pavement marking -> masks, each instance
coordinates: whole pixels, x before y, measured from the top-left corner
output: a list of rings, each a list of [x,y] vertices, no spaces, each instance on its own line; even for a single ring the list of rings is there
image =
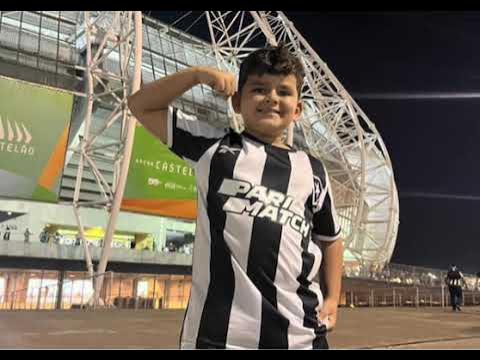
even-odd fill
[[[115,334],[118,332],[116,331],[104,329],[91,329],[89,330],[66,330],[62,331],[48,332],[46,333],[47,335],[56,336],[72,335],[85,334],[93,334],[91,333],[100,334]]]
[[[480,336],[470,336],[468,337],[457,337],[445,338],[429,339],[399,343],[390,344],[379,346],[374,346],[364,347],[358,348],[363,350],[372,349],[390,349],[398,347],[408,346],[410,345],[429,344],[449,342],[465,340],[480,339]]]

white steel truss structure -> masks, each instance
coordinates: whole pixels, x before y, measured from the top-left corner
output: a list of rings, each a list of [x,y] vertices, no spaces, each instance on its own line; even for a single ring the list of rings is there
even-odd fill
[[[115,228],[125,187],[133,143],[135,120],[131,115],[126,104],[127,96],[140,88],[142,56],[142,12],[119,11],[117,12],[83,12],[83,25],[76,34],[77,47],[85,54],[84,78],[86,82],[85,92],[86,96],[86,109],[82,125],[83,133],[77,146],[72,149],[79,155],[79,159],[73,204],[74,209],[84,247],[87,265],[90,276],[100,274],[95,280],[93,305],[97,305],[103,283],[103,273],[105,273],[110,252]],[[105,234],[101,258],[96,271],[94,271],[79,208],[88,206],[103,207],[109,212],[108,222]],[[84,167],[88,167],[93,174],[103,195],[103,200],[80,201],[80,193]],[[104,153],[102,161],[113,162],[114,168],[113,180],[110,184],[105,178],[96,163],[98,157],[92,156],[97,149],[110,149],[111,151]],[[95,132],[91,131],[93,111],[95,103],[102,104],[106,112],[103,126]],[[118,141],[103,143],[97,141],[103,133],[116,123],[120,122],[120,136]]]
[[[302,61],[307,75],[302,92],[304,111],[301,121],[286,134],[286,141],[322,160],[328,169],[345,242],[345,263],[352,262],[364,268],[373,265],[382,267],[390,260],[397,235],[399,212],[398,196],[389,155],[378,131],[323,61],[282,12],[204,12],[194,21],[189,14],[181,16],[188,27],[184,32],[179,25],[168,25],[133,11],[100,12],[54,11],[35,12],[0,12],[0,59],[37,69],[50,77],[41,75],[35,79],[25,79],[64,89],[74,94],[76,103],[70,135],[67,162],[70,167],[63,177],[60,198],[73,204],[85,251],[87,266],[91,276],[105,272],[128,169],[134,134],[134,122],[126,105],[127,96],[139,88],[141,76],[146,83],[190,66],[215,66],[238,74],[239,63],[251,52],[268,44],[285,43]],[[242,130],[241,118],[234,116],[228,103],[204,86],[197,86],[175,102],[185,112],[195,112],[202,119],[222,128],[230,123],[238,132]],[[84,236],[81,208],[104,208],[109,217],[102,255],[97,269],[93,268],[91,257]],[[194,26],[202,28],[208,38],[203,40],[187,32]],[[103,280],[101,275],[96,282],[94,304],[98,303]]]
[[[364,266],[382,266],[390,260],[396,240],[399,218],[398,196],[391,163],[388,153],[380,135],[373,124],[327,66],[290,21],[283,12],[250,12],[207,12],[206,17],[213,50],[219,67],[238,73],[238,65],[242,58],[259,46],[269,45],[285,44],[303,61],[306,77],[302,92],[305,108],[303,117],[298,126],[290,131],[286,141],[293,141],[294,145],[303,148],[324,161],[329,172],[334,193],[337,211],[342,227],[346,251],[346,262],[352,262]]]

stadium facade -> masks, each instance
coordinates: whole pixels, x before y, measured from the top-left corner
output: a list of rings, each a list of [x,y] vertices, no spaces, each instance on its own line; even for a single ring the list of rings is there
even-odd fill
[[[1,11],[0,16],[0,85],[15,86],[27,94],[16,101],[31,111],[24,116],[46,120],[41,131],[2,115],[2,107],[8,108],[5,98],[0,106],[0,165],[0,180],[0,293],[3,303],[11,307],[27,308],[43,296],[43,307],[71,307],[92,293],[92,284],[85,266],[85,257],[90,256],[95,265],[100,261],[109,224],[111,205],[108,192],[97,184],[102,183],[114,188],[119,176],[118,162],[125,150],[125,122],[115,122],[113,118],[126,116],[125,99],[130,90],[121,82],[122,68],[127,75],[135,71],[134,56],[122,54],[123,48],[108,47],[109,37],[122,38],[127,45],[130,38],[142,36],[141,77],[144,84],[193,65],[220,67],[237,73],[239,60],[253,49],[266,43],[285,42],[303,59],[308,74],[304,89],[305,113],[301,122],[288,135],[295,145],[322,159],[329,171],[346,246],[346,267],[359,268],[383,267],[391,259],[398,226],[398,198],[388,153],[375,127],[323,62],[282,13],[247,12],[229,13],[207,12],[187,23],[209,28],[211,37],[208,41],[143,15],[141,34],[133,28],[125,32],[117,13],[91,12],[88,16],[88,24],[95,24],[95,32],[85,30],[85,12],[65,11]],[[185,308],[191,282],[191,251],[195,228],[194,220],[180,211],[177,216],[162,216],[149,210],[124,207],[119,215],[112,240],[103,294],[112,303],[139,297],[156,300],[148,303],[148,307]],[[43,114],[37,107],[33,96],[39,88],[57,101],[63,96],[71,97],[70,111],[65,116],[68,121],[64,159],[58,181],[38,174],[38,184],[30,185],[25,177],[14,176],[10,166],[28,156],[29,147],[35,140],[52,136],[54,129],[49,127],[50,112]],[[217,127],[232,126],[240,131],[241,123],[231,122],[228,104],[206,87],[198,85],[175,103],[186,113],[193,113]],[[96,61],[102,64],[96,69],[106,77],[92,76],[93,82],[87,82],[87,61],[92,58],[92,48],[100,49]],[[96,145],[88,155],[89,165],[79,149],[89,136],[96,138]],[[133,161],[161,169],[160,163],[136,158],[134,149]],[[39,185],[52,184],[52,195],[39,190]],[[43,295],[38,288],[52,285],[57,290]],[[163,169],[168,172],[183,171],[169,163]],[[81,247],[81,235],[89,246]],[[127,22],[130,12],[121,12]],[[84,231],[79,234],[79,221]],[[18,295],[12,303],[11,294]],[[59,144],[63,135],[59,129]],[[149,185],[156,185],[154,178]]]

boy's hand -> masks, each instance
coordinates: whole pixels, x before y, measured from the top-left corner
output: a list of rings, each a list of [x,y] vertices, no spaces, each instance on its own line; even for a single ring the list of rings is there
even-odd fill
[[[323,306],[319,314],[318,313],[318,318],[321,322],[325,324],[327,328],[327,331],[330,331],[335,327],[337,318],[338,303],[334,300],[330,298],[326,298],[324,301]]]
[[[198,67],[196,70],[197,81],[202,84],[208,85],[217,93],[227,98],[233,96],[236,91],[236,83],[235,76],[231,73],[211,68],[203,67]]]

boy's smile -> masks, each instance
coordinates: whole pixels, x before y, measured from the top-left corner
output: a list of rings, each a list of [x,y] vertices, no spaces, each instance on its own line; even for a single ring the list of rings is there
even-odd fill
[[[282,135],[284,130],[289,126],[291,122],[299,119],[302,109],[302,105],[299,99],[295,75],[273,75],[268,73],[261,75],[250,75],[247,80],[240,94],[236,93],[233,99],[233,104],[236,111],[241,113],[244,121],[246,130],[253,135],[266,142],[279,145],[282,145]]]

